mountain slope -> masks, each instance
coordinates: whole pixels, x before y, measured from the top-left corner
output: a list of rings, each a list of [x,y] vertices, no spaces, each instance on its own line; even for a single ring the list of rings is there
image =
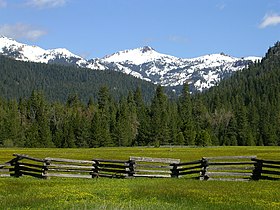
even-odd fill
[[[214,132],[221,141],[220,145],[270,145],[280,145],[280,129],[279,125],[280,121],[280,42],[277,42],[274,46],[269,49],[265,56],[261,61],[250,66],[248,69],[238,72],[231,77],[223,81],[216,87],[210,89],[199,96],[202,102],[203,100],[208,111],[211,113],[208,117],[210,120],[209,125],[212,125]]]
[[[0,55],[0,98],[13,99],[25,98],[30,96],[33,90],[42,90],[46,96],[48,100],[65,102],[70,94],[77,94],[84,103],[87,103],[90,97],[97,99],[97,95],[100,87],[107,86],[112,94],[114,98],[118,99],[139,87],[143,93],[145,101],[149,101],[152,97],[155,89],[155,85],[144,81],[134,77],[117,72],[107,71],[93,71],[89,69],[80,68],[78,72],[76,67],[57,65],[50,65],[39,63],[35,63],[18,61]]]
[[[6,55],[21,61],[28,61],[44,63],[51,63],[67,65],[73,65],[79,67],[84,67],[96,70],[111,70],[121,72],[153,83],[172,87],[181,86],[186,82],[188,82],[192,91],[202,91],[218,84],[221,80],[230,76],[235,72],[245,68],[250,64],[259,59],[258,57],[236,58],[223,54],[214,54],[188,59],[179,58],[157,52],[151,47],[147,46],[140,48],[118,52],[100,59],[96,59],[86,60],[70,52],[66,49],[61,49],[45,50],[39,47],[34,46],[30,46],[16,42],[16,41],[2,36],[0,39],[0,54]]]

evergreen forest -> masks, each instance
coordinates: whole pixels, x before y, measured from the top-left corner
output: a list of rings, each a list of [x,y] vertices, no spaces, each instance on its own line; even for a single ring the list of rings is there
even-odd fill
[[[69,95],[77,94],[82,102],[86,103],[90,98],[97,99],[97,94],[100,87],[107,86],[115,99],[118,99],[139,87],[143,93],[144,100],[149,101],[153,96],[156,86],[151,83],[142,80],[129,75],[114,71],[104,71],[54,64],[48,64],[18,61],[8,57],[0,55],[0,97],[7,99],[14,99],[18,100],[21,98],[29,98],[33,90],[42,91],[48,101],[53,102],[57,101],[61,102],[65,102]]]
[[[216,87],[202,93],[190,94],[189,87],[185,84],[179,96],[175,98],[167,95],[163,87],[159,86],[155,88],[151,85],[151,89],[145,89],[145,85],[137,84],[131,79],[132,87],[123,88],[128,92],[116,93],[110,84],[105,82],[103,77],[98,78],[100,85],[93,88],[91,94],[67,91],[63,94],[66,100],[54,100],[56,96],[54,90],[46,93],[43,87],[55,85],[62,77],[55,82],[47,78],[40,88],[36,87],[27,95],[16,95],[16,90],[4,90],[5,85],[1,85],[0,114],[0,146],[5,147],[56,147],[61,148],[88,147],[129,146],[193,145],[199,146],[232,145],[246,146],[255,145],[280,145],[280,43],[278,42],[270,48],[263,59],[223,81]],[[84,74],[85,84],[91,73],[86,70],[80,70],[81,74],[69,67],[45,65],[36,77],[29,77],[32,71],[37,71],[37,64],[18,62],[1,58],[1,83],[14,81],[16,83],[15,77],[23,77],[31,83],[36,82],[39,76],[42,83],[46,74],[53,74],[68,75],[65,71],[70,70],[72,77],[63,79],[74,81],[76,76]],[[23,75],[13,75],[13,79],[4,72],[16,67],[12,65],[24,65],[26,69]],[[61,68],[63,74],[55,72],[52,68]],[[11,69],[3,68],[3,63],[8,62]],[[112,78],[122,77],[122,75],[116,74]],[[110,71],[109,73],[103,72],[103,74],[115,74]],[[32,69],[25,66],[31,65]],[[74,83],[68,82],[74,87]],[[53,92],[53,96],[49,93]]]

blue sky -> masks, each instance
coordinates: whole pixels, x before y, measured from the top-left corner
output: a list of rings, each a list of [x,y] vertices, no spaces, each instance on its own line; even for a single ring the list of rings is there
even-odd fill
[[[149,45],[159,52],[183,58],[189,58],[207,54],[223,52],[237,57],[250,56],[263,56],[269,47],[280,39],[280,0],[0,0],[0,34],[7,36],[28,44],[37,45],[46,49],[63,47],[86,58],[102,57],[120,50],[130,49]]]

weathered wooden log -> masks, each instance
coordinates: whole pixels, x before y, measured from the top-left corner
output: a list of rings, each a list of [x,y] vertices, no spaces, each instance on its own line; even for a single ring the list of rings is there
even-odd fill
[[[21,173],[23,173],[23,171],[29,172],[33,172],[42,173],[43,170],[41,169],[36,169],[28,167],[22,166],[21,164],[20,169]]]
[[[126,174],[124,173],[129,173],[129,171],[123,170],[111,169],[103,168],[99,168],[98,174],[99,172],[99,174],[103,172],[108,172],[117,173],[121,173]]]
[[[280,169],[280,166],[273,165],[263,164],[262,168],[263,166],[263,168],[267,168]]]
[[[8,174],[0,174],[0,177],[10,177],[12,175]]]
[[[262,174],[268,174],[275,175],[279,175],[280,177],[280,171],[276,171],[266,170],[262,170]]]
[[[255,156],[219,156],[217,157],[203,157],[203,159],[207,159],[208,161],[213,160],[225,160],[240,159],[254,159],[257,157]]]
[[[242,172],[238,173],[240,172],[211,172],[207,171],[205,175],[209,176],[207,177],[214,176],[252,176],[252,173],[248,173]]]
[[[163,158],[159,158],[143,157],[136,157],[132,156],[131,155],[130,160],[132,160],[136,162],[138,161],[143,162],[149,162],[164,163],[172,164],[173,163],[178,163],[176,164],[180,163],[180,159]]]
[[[150,173],[164,173],[169,174],[173,173],[169,170],[168,171],[166,170],[167,171],[157,170],[146,170],[142,169],[144,170],[140,169],[136,169],[135,172],[138,173],[143,173],[141,172]]]
[[[124,169],[128,167],[128,164],[126,167],[126,165],[122,165],[112,164],[99,163],[98,166],[98,167],[103,168],[101,167],[106,168],[111,168]]]
[[[88,175],[74,174],[64,174],[58,173],[60,174],[54,173],[49,173],[48,172],[47,177],[58,177],[73,178],[92,178],[92,175]]]
[[[216,166],[212,166],[208,168],[208,171],[235,171],[239,170],[240,171],[244,170],[244,171],[248,170],[252,170],[256,167],[252,166],[244,167],[232,167]]]
[[[202,171],[198,170],[200,171],[196,170],[198,171],[188,171],[180,172],[179,175],[180,176],[192,174],[198,174],[196,175],[200,176],[200,172]]]
[[[137,163],[133,166],[136,168],[152,168],[167,169],[172,169],[173,167],[174,166],[164,165],[166,166],[161,165],[157,165],[143,164],[139,164]]]
[[[28,166],[36,168],[42,168],[43,166],[43,164],[41,165],[34,164],[22,162],[18,162],[20,166]]]
[[[71,169],[63,169],[59,168],[61,169],[57,168],[49,168],[48,171],[48,173],[51,173],[52,171],[63,172],[68,172],[75,173],[73,172],[78,173],[90,173],[93,171],[91,170],[85,170]]]
[[[251,162],[208,162],[208,164],[209,166],[214,165],[252,165],[255,163]]]
[[[199,169],[197,168],[201,169],[201,165],[198,165],[196,166],[184,168],[179,168],[178,170],[179,172],[184,171],[196,169]]]
[[[73,163],[88,164],[93,164],[97,163],[95,161],[81,160],[68,159],[60,158],[52,158],[48,157],[43,160],[45,161],[54,162],[58,162]]]
[[[265,176],[263,175],[259,178],[262,180],[267,180],[276,181],[280,180],[280,178],[276,177]]]
[[[119,163],[124,164],[128,162],[129,161],[119,160],[115,160],[101,159],[94,159],[92,160],[96,162],[97,160],[100,164],[100,162],[109,163]]]
[[[15,158],[14,158],[11,160],[5,163],[6,166],[13,166],[18,162],[19,158],[17,157]]]
[[[21,171],[21,175],[26,175],[38,178],[43,178],[42,174],[34,173],[25,171]]]
[[[31,157],[27,155],[21,154],[13,154],[13,156],[16,156],[20,159],[18,160],[25,159],[31,160],[39,162],[44,162],[44,159],[42,159]]]
[[[146,174],[134,174],[134,177],[139,177],[154,178],[169,178],[172,176],[170,175],[158,175],[154,174],[156,175]]]
[[[130,176],[122,174],[121,175],[119,174],[109,174],[101,173],[97,175],[99,176],[98,177],[113,178],[127,178]],[[96,175],[95,176],[96,178]]]
[[[91,169],[95,166],[85,166],[75,165],[59,164],[52,164],[52,163],[49,165],[48,166],[49,169],[54,168],[67,168],[82,169]]]
[[[179,164],[175,163],[170,164],[171,166],[172,164],[172,166],[176,164],[177,166],[184,166],[188,165],[201,164],[201,160],[199,160],[195,161],[188,162],[178,163]]]
[[[208,178],[208,181],[238,181],[247,182],[251,180],[252,179],[244,178],[210,178],[212,177]]]
[[[256,161],[263,161],[261,162],[271,164],[280,165],[280,161],[276,160],[265,160],[254,158],[251,160]]]

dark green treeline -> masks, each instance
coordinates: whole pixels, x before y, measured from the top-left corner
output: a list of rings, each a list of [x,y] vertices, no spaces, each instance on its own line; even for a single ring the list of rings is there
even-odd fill
[[[216,108],[211,113],[205,104],[204,96],[192,97],[188,91],[189,86],[185,85],[181,96],[177,101],[169,100],[165,94],[162,87],[158,86],[154,97],[149,105],[145,104],[140,89],[117,101],[111,97],[107,87],[100,88],[97,102],[90,99],[86,105],[80,101],[77,95],[69,96],[65,104],[59,102],[53,103],[48,103],[41,92],[34,91],[28,99],[23,99],[18,102],[13,100],[9,101],[0,100],[0,145],[4,147],[56,147],[60,148],[85,147],[130,146],[143,146],[150,145],[154,146],[167,145],[196,145],[200,146],[217,145],[280,145],[278,134],[280,130],[276,125],[279,121],[279,113],[272,119],[270,108],[263,109],[263,113],[258,111],[256,107],[241,105],[234,111],[223,106]],[[261,116],[266,119],[261,120]],[[215,102],[220,101],[216,98]]]
[[[117,101],[111,96],[108,88],[104,86],[99,89],[97,101],[89,100],[87,104],[82,103],[76,95],[69,96],[65,104],[59,102],[49,103],[45,98],[43,93],[34,91],[28,99],[22,99],[18,102],[14,100],[7,101],[3,100],[0,101],[0,145],[4,146],[33,147],[94,147],[117,146],[139,146],[152,145],[156,146],[165,145],[212,145],[211,136],[208,130],[205,130],[204,125],[206,119],[201,119],[202,113],[206,110],[204,106],[194,106],[187,85],[186,85],[180,98],[177,102],[169,99],[161,86],[157,87],[155,94],[149,106],[144,102],[142,93],[140,88]]]

